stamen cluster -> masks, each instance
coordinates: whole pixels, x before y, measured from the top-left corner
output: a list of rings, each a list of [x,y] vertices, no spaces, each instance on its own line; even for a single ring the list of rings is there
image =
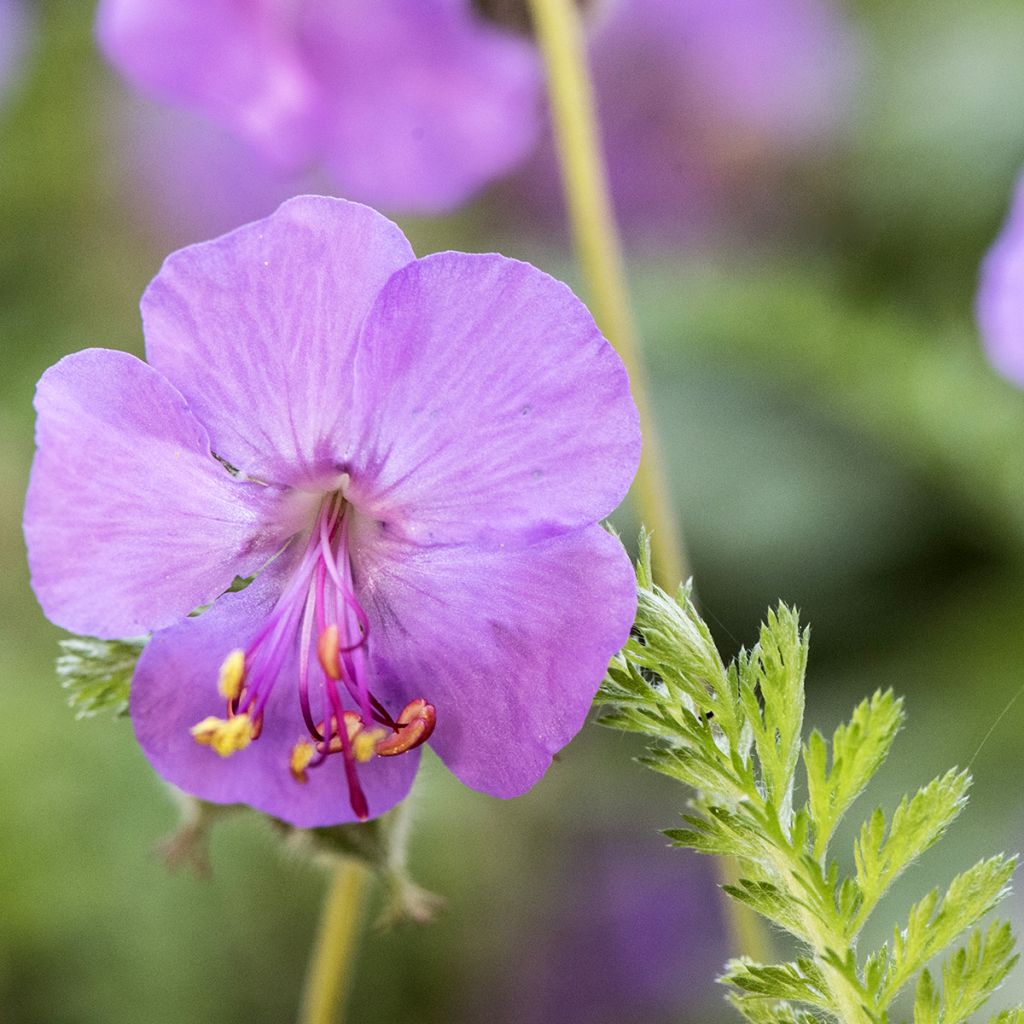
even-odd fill
[[[370,623],[355,594],[349,547],[349,507],[339,491],[324,498],[299,565],[268,618],[248,647],[231,650],[220,667],[218,690],[227,703],[225,719],[209,716],[191,728],[193,739],[225,757],[245,748],[261,734],[267,702],[298,634],[299,642],[298,698],[308,736],[295,742],[288,766],[296,782],[308,782],[308,770],[321,766],[331,755],[341,754],[353,813],[362,821],[369,817],[368,803],[359,781],[357,765],[378,756],[397,756],[428,741],[436,722],[436,708],[422,697],[409,702],[395,718],[369,688],[366,648],[370,633]],[[356,706],[346,709],[346,698]],[[314,702],[321,712],[314,715]]]

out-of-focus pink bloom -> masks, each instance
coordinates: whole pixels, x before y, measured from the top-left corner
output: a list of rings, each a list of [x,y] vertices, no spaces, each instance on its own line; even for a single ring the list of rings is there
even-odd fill
[[[257,149],[287,173],[322,163],[343,195],[401,212],[439,212],[458,205],[492,178],[511,169],[530,151],[536,138],[539,72],[537,55],[528,42],[480,19],[464,0],[294,0],[102,0],[96,27],[103,51],[124,76],[148,96],[204,114]]]
[[[977,319],[989,358],[997,370],[1018,386],[1024,387],[1024,176],[1019,182],[1008,219],[1000,235],[983,262],[977,304]]]
[[[712,863],[690,852],[671,849],[658,842],[652,826],[651,833],[610,834],[596,830],[577,835],[558,855],[566,870],[554,879],[552,897],[539,901],[544,913],[533,922],[515,964],[496,984],[509,986],[510,991],[489,999],[488,1018],[498,1024],[648,1024],[707,1019],[700,1011],[719,1005],[722,994],[713,981],[729,954]]]
[[[110,146],[107,172],[123,202],[132,209],[133,218],[150,226],[166,243],[179,245],[226,232],[237,225],[265,217],[293,195],[329,190],[318,175],[285,173],[255,149],[195,112],[161,106],[122,91],[111,97],[107,110]]]
[[[854,51],[849,32],[829,0],[617,0],[598,13],[592,31],[591,58],[602,134],[616,207],[629,231],[674,239],[704,224],[728,196],[750,181],[760,182],[791,153],[810,150],[833,137],[847,115],[854,72]],[[550,212],[557,204],[558,182],[550,140],[524,173],[517,197],[530,196]]]

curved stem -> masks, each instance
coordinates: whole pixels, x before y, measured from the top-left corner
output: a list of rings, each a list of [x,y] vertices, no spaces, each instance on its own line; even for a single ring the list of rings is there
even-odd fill
[[[620,355],[630,376],[634,398],[639,412],[645,448],[633,488],[640,517],[655,536],[654,557],[656,575],[671,588],[688,575],[681,535],[653,417],[638,328],[632,312],[620,240],[614,219],[604,162],[601,154],[591,86],[587,67],[584,32],[573,0],[530,0],[536,35],[546,65],[550,102],[571,230],[595,321]]]
[[[370,875],[368,867],[353,859],[342,859],[334,867],[308,969],[298,1024],[341,1024],[343,1019],[342,1007],[357,951],[363,900]]]

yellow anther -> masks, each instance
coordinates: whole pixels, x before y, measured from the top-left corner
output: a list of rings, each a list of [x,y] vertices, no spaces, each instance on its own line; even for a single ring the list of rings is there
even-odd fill
[[[237,700],[241,694],[245,667],[245,652],[241,649],[235,649],[227,657],[221,665],[218,684],[219,693],[229,701]]]
[[[378,742],[389,734],[384,730],[379,728],[361,730],[352,737],[352,752],[356,761],[362,763],[370,761],[375,755]]]
[[[192,727],[191,734],[197,743],[211,747],[220,757],[226,757],[248,746],[255,736],[255,729],[252,721],[247,714],[240,714],[225,720],[211,716],[206,718]]]
[[[305,783],[309,780],[306,770],[315,754],[315,748],[313,744],[304,740],[296,743],[291,752],[289,767],[292,775],[297,782]]]

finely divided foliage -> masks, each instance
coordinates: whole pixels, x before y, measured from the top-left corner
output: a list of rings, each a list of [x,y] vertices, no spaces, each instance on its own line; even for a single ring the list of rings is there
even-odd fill
[[[725,891],[797,938],[804,948],[793,962],[769,965],[742,958],[729,963],[721,980],[730,986],[730,1001],[753,1024],[814,1024],[823,1020],[854,1024],[898,1024],[912,1015],[913,1024],[960,1024],[982,1006],[1017,960],[1010,926],[998,921],[979,928],[978,923],[1005,895],[1017,860],[999,854],[956,877],[943,895],[936,889],[917,902],[889,942],[866,956],[856,946],[863,927],[894,880],[940,837],[964,807],[970,777],[954,769],[902,800],[890,818],[877,808],[861,826],[853,848],[854,873],[845,878],[830,852],[837,825],[884,761],[903,720],[902,702],[886,691],[864,700],[829,742],[816,730],[803,745],[804,680],[809,640],[794,611],[782,605],[768,616],[757,645],[726,667],[685,586],[673,597],[652,582],[649,541],[644,536],[638,569],[639,609],[632,638],[613,662],[598,699],[606,708],[604,724],[646,735],[654,741],[644,763],[696,790],[684,827],[666,830],[674,844],[737,859],[742,877]],[[1024,1008],[991,1016],[989,1024],[1024,1024]],[[925,966],[967,932],[964,944],[929,969]],[[806,803],[794,796],[801,764]],[[894,1002],[916,977],[911,999]]]
[[[77,719],[92,717],[102,712],[109,712],[117,716],[128,715],[130,682],[145,642],[144,640],[104,640],[88,637],[72,637],[60,640],[60,651],[56,663],[57,676],[67,693],[68,704],[76,713]]]

